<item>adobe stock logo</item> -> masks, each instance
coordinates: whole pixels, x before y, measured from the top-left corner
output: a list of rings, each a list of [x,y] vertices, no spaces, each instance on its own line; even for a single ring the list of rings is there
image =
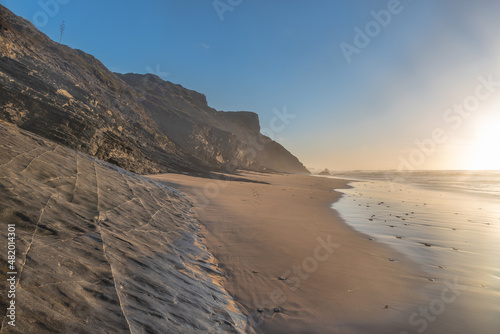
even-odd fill
[[[220,21],[222,22],[226,19],[225,18],[224,16],[226,12],[232,12],[235,8],[243,3],[243,0],[214,0],[212,4],[218,16]]]
[[[417,311],[413,312],[408,319],[409,324],[418,333],[423,333],[438,317],[440,315],[446,311],[447,306],[455,302],[457,298],[461,295],[461,291],[467,290],[466,286],[458,284],[458,279],[455,277],[454,282],[444,281],[444,285],[439,296],[431,300],[427,306],[420,306]],[[406,331],[400,331],[399,334],[409,334],[412,332]]]
[[[50,18],[54,17],[58,14],[60,9],[60,5],[64,5],[68,4],[71,0],[40,0],[36,3],[38,3],[42,10],[38,11],[33,15],[33,19],[32,21],[34,25],[39,28],[43,27],[48,24]]]
[[[353,38],[353,45],[342,41],[339,46],[347,62],[351,64],[353,55],[355,54],[359,55],[363,49],[370,45],[371,41],[381,33],[382,29],[387,27],[391,22],[394,16],[401,13],[403,9],[403,7],[400,0],[389,0],[386,9],[382,9],[378,11],[372,10],[370,13],[373,20],[366,23],[363,30],[357,26],[354,29],[355,34]]]

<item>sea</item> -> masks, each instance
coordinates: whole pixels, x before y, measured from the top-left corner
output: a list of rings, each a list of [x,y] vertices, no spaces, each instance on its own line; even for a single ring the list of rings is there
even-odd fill
[[[387,171],[350,171],[334,173],[331,177],[350,180],[351,189],[342,189],[343,197],[332,206],[348,224],[374,242],[381,242],[399,251],[401,258],[387,259],[394,262],[410,261],[420,267],[424,284],[421,292],[427,296],[429,302],[416,306],[408,314],[408,327],[402,329],[400,333],[451,333],[500,333],[500,171],[419,171],[409,172]],[[456,298],[445,293],[455,285]]]

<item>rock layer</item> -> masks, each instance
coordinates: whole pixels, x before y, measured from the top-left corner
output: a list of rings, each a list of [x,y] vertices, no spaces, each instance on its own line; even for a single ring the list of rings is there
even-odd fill
[[[254,112],[221,112],[209,107],[204,95],[169,82],[164,81],[157,76],[133,74],[122,75],[109,71],[99,60],[84,52],[56,43],[40,32],[28,21],[15,15],[0,5],[0,118],[49,139],[137,173],[146,174],[174,171],[190,172],[211,170],[218,171],[231,171],[237,169],[308,173],[299,160],[279,144],[261,134],[258,117]]]

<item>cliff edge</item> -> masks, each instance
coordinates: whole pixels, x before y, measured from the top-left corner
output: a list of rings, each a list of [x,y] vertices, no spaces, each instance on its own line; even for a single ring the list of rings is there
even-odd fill
[[[17,16],[0,4],[0,118],[46,138],[137,173],[146,174],[169,172],[231,171],[239,169],[296,173],[309,173],[300,161],[282,146],[261,134],[258,116],[251,112],[222,112],[209,107],[204,95],[164,80],[152,74],[120,74],[111,72],[96,58],[82,51],[58,44],[36,29],[29,21]]]

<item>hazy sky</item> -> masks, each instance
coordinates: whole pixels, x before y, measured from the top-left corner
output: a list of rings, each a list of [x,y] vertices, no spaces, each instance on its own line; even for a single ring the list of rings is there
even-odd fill
[[[0,0],[1,4],[31,21],[42,31],[55,40],[59,41],[59,25],[65,20],[63,43],[94,55],[114,72],[156,73],[165,79],[206,94],[210,106],[220,110],[249,110],[261,115],[261,124],[274,139],[279,141],[309,167],[338,169],[500,169],[500,83],[500,19],[500,1],[418,0],[385,1],[351,0],[298,1],[294,0],[150,0],[136,1],[114,0]],[[291,114],[284,127],[272,126],[276,112]]]

